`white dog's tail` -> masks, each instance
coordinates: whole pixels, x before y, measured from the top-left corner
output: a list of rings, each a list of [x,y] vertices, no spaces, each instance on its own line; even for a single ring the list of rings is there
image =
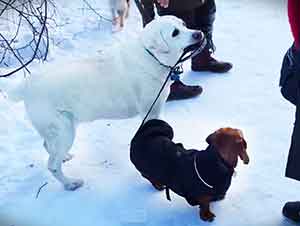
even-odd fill
[[[19,79],[1,78],[0,79],[0,93],[2,93],[2,95],[8,96],[9,100],[11,100],[15,102],[18,102],[23,100],[24,94],[25,82],[23,78],[21,82]]]

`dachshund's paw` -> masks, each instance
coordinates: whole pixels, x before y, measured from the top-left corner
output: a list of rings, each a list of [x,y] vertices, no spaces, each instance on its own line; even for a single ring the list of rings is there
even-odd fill
[[[200,218],[205,221],[212,222],[216,216],[211,212],[209,211],[200,211]]]

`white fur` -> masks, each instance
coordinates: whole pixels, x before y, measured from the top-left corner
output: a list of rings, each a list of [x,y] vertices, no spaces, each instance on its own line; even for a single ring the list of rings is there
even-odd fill
[[[184,48],[196,42],[192,37],[193,31],[186,28],[181,20],[171,16],[165,16],[157,19],[147,25],[138,39],[129,40],[113,48],[108,49],[100,54],[100,56],[57,64],[43,65],[41,73],[32,75],[27,81],[23,91],[26,110],[34,126],[45,141],[44,145],[49,154],[48,168],[52,173],[64,186],[68,190],[74,190],[83,184],[82,180],[67,178],[62,171],[62,164],[72,146],[75,137],[76,127],[78,123],[107,118],[121,119],[131,117],[138,114],[145,115],[158,93],[169,72],[168,68],[161,65],[158,61],[166,65],[173,66],[181,55]],[[162,93],[148,119],[158,118],[169,92],[170,81]],[[181,33],[175,37],[171,35],[176,27]],[[156,56],[157,60],[145,50],[146,48]]]

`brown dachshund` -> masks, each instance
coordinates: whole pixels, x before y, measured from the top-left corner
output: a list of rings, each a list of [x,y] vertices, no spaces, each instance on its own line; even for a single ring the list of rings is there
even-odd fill
[[[130,159],[142,176],[149,180],[156,189],[160,191],[166,189],[167,198],[170,200],[169,189],[181,196],[185,198],[188,203],[193,206],[199,206],[200,210],[199,214],[202,220],[207,221],[212,221],[215,217],[210,208],[210,202],[220,200],[224,198],[230,186],[233,173],[239,158],[246,164],[250,162],[246,151],[247,145],[241,130],[230,128],[222,128],[207,137],[206,141],[209,145],[205,150],[199,151],[194,149],[186,150],[182,144],[177,144],[172,141],[174,135],[171,126],[165,122],[160,120],[150,120],[143,125],[138,131],[131,142],[130,153]]]

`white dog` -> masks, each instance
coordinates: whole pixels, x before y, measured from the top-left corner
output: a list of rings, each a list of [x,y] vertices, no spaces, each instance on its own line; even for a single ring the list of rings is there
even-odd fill
[[[113,48],[108,49],[96,57],[76,61],[66,62],[56,65],[50,63],[42,67],[42,71],[29,77],[20,88],[24,102],[26,110],[34,126],[44,140],[44,146],[49,154],[48,168],[56,179],[62,183],[66,190],[74,190],[83,185],[83,180],[73,179],[65,176],[62,170],[62,164],[64,159],[68,158],[68,152],[73,144],[78,123],[93,121],[99,119],[120,119],[132,117],[138,114],[144,116],[150,107],[167,77],[171,67],[177,62],[186,47],[190,47],[204,38],[203,34],[186,28],[181,20],[172,16],[163,16],[148,24],[141,34],[140,38],[130,40]],[[158,118],[169,93],[170,81],[155,105],[148,119]]]
[[[123,28],[124,26],[124,22],[125,18],[128,18],[129,12],[129,6],[130,1],[128,0],[109,0],[112,15],[113,25],[115,28],[113,29]]]

